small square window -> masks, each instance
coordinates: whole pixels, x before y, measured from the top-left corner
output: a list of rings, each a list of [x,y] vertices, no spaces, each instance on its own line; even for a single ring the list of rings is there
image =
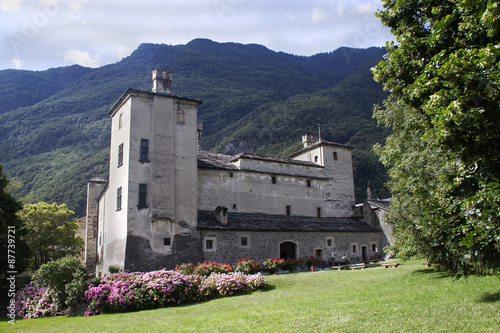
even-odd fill
[[[207,251],[208,250],[212,250],[214,246],[213,241],[214,240],[208,239],[205,242]]]
[[[314,162],[317,163],[318,161],[318,156],[315,156],[314,158]]]
[[[237,208],[237,204],[233,204],[232,206],[233,210],[236,210]]]
[[[311,187],[311,180],[307,180],[306,183],[307,187]]]
[[[246,237],[241,237],[241,246],[244,247],[248,246],[248,238]]]
[[[171,244],[171,238],[164,238],[164,246],[170,246]]]
[[[271,182],[272,184],[276,184],[277,182],[276,176],[272,176],[271,178]]]
[[[378,251],[377,246],[377,244],[376,243],[372,243],[372,247],[371,245],[372,249],[372,252],[378,252],[377,249]]]
[[[339,159],[338,158],[337,152],[333,152],[333,158],[335,161]]]
[[[327,245],[328,247],[332,247],[333,241],[330,237],[328,240],[327,238]]]
[[[234,176],[233,172],[230,172],[229,175],[231,178]]]
[[[357,245],[352,245],[352,253],[357,253]]]

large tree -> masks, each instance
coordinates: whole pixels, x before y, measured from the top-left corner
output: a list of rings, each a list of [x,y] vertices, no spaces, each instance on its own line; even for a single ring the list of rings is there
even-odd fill
[[[30,267],[32,271],[36,271],[40,266],[52,260],[55,260],[69,255],[74,256],[78,255],[83,251],[84,242],[82,238],[74,236],[78,229],[78,225],[75,218],[69,219],[75,213],[68,209],[65,204],[57,205],[56,203],[50,204],[44,202],[40,202],[35,204],[27,204],[19,214],[25,225],[26,234],[24,238],[34,251],[34,255]]]
[[[404,257],[414,254],[421,254],[458,276],[476,273],[497,272],[500,267],[500,5],[499,1],[475,0],[383,0],[384,9],[377,13],[383,24],[391,28],[398,42],[387,44],[388,54],[373,70],[375,79],[383,82],[385,88],[392,93],[382,108],[377,108],[374,114],[380,123],[393,128],[393,132],[384,145],[375,147],[383,162],[390,167],[391,180],[389,185],[394,197],[388,219],[393,225],[397,241],[394,249]]]
[[[1,164],[0,167],[0,278],[4,281],[6,272],[15,272],[20,273],[27,268],[30,251],[29,246],[20,238],[24,233],[22,221],[18,217],[16,213],[22,209],[22,204],[17,201],[10,193],[8,189],[9,185],[9,180],[3,174]]]

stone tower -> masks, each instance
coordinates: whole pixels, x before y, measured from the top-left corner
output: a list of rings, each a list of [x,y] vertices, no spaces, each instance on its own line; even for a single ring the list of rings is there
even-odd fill
[[[152,72],[153,90],[147,91],[129,89],[108,112],[112,118],[109,179],[105,193],[99,200],[99,232],[97,244],[98,271],[105,275],[109,266],[119,264],[125,271],[136,271],[166,268],[174,268],[176,262],[195,262],[200,260],[201,253],[199,237],[196,232],[197,206],[197,108],[201,101],[171,95],[172,73],[156,69]]]

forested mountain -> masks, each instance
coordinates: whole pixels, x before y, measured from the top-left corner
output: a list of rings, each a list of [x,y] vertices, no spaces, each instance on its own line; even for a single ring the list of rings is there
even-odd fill
[[[106,112],[127,88],[151,90],[151,70],[156,67],[173,71],[172,94],[203,100],[199,110],[199,121],[204,123],[203,147],[228,153],[245,152],[283,156],[301,147],[301,134],[316,134],[320,123],[323,140],[353,145],[357,202],[364,199],[367,181],[371,180],[373,193],[382,197],[388,195],[383,186],[386,176],[385,171],[370,149],[374,143],[382,140],[388,135],[387,130],[378,127],[372,116],[372,104],[380,104],[385,96],[381,85],[374,82],[369,69],[379,61],[385,52],[382,48],[358,49],[342,48],[332,52],[303,57],[272,51],[260,45],[245,45],[234,43],[218,43],[204,39],[196,39],[185,45],[142,44],[129,56],[117,63],[93,69],[76,66],[59,68],[38,72],[11,70],[0,71],[0,161],[6,174],[20,179],[23,184],[22,193],[24,202],[41,201],[65,203],[80,216],[85,214],[86,182],[96,176],[107,177],[110,130],[110,119]]]

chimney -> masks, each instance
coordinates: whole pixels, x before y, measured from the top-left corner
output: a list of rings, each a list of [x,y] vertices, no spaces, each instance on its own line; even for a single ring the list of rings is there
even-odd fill
[[[372,200],[371,186],[371,182],[369,181],[368,180],[367,189],[367,200]]]
[[[304,149],[305,148],[309,146],[310,146],[318,141],[316,136],[306,134],[302,136],[302,141],[304,145]]]
[[[153,88],[152,90],[153,92],[162,93],[171,93],[172,71],[167,72],[166,70],[160,70],[156,68],[152,71]]]
[[[223,206],[218,206],[215,210],[215,214],[216,220],[220,223],[224,225],[227,225],[228,223],[228,218],[227,214],[228,208]]]

